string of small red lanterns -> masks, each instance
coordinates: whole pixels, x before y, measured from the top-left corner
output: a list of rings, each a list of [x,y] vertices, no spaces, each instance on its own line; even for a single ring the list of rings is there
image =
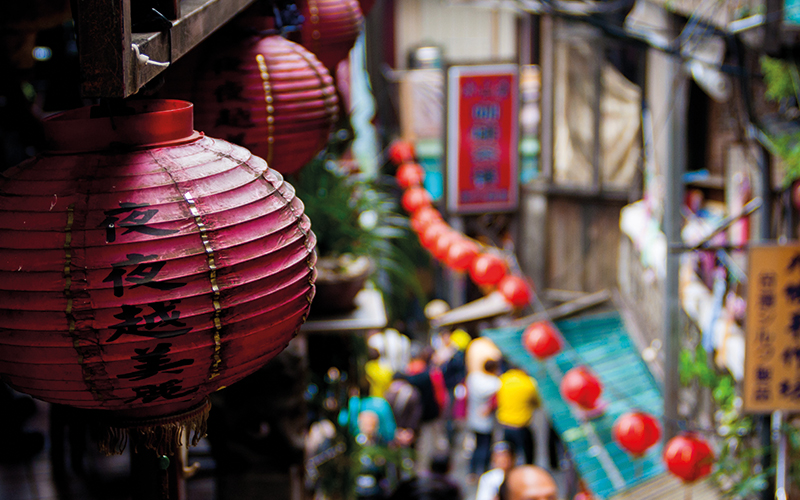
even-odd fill
[[[476,242],[447,224],[439,211],[432,206],[432,197],[422,185],[425,177],[424,169],[414,161],[414,148],[409,141],[397,140],[391,144],[388,150],[388,156],[391,161],[399,166],[396,173],[396,180],[404,192],[401,198],[401,206],[410,216],[411,226],[418,236],[422,246],[431,253],[434,258],[452,270],[459,272],[467,272],[474,283],[485,288],[496,288],[509,304],[516,308],[522,308],[529,305],[533,296],[532,287],[524,277],[509,274],[508,265],[500,255],[500,250],[488,248]]]

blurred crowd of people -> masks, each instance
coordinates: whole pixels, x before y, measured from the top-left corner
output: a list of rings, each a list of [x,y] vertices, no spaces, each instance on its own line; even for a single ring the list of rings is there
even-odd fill
[[[307,456],[318,457],[317,462],[324,461],[334,442],[339,443],[338,453],[350,455],[350,497],[367,500],[390,499],[493,500],[501,498],[523,500],[553,500],[557,498],[556,483],[547,471],[531,465],[535,459],[535,440],[532,428],[533,416],[541,404],[536,381],[525,372],[509,363],[489,339],[479,337],[474,339],[464,330],[441,330],[426,345],[412,340],[396,330],[390,328],[383,331],[373,332],[367,337],[367,360],[363,367],[364,383],[352,393],[338,415],[339,442],[335,439],[337,428],[330,422],[317,422],[312,427],[307,445]],[[456,457],[469,459],[465,483],[453,480],[452,465]],[[329,496],[317,488],[317,499]],[[320,477],[312,472],[310,478]]]

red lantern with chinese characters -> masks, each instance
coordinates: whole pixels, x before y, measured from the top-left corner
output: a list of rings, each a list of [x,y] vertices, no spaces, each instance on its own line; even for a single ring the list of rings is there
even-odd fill
[[[690,483],[710,474],[714,461],[714,454],[707,442],[694,433],[685,433],[671,439],[665,447],[663,457],[668,469],[675,475],[685,482]]]
[[[506,274],[507,268],[505,261],[500,257],[492,253],[482,253],[475,258],[470,269],[470,275],[472,279],[476,284],[486,286],[492,286],[498,284]]]
[[[633,412],[624,414],[618,418],[613,427],[612,434],[615,440],[621,447],[634,455],[641,455],[653,446],[660,440],[661,432],[661,428],[659,422],[652,416],[646,413],[640,412]]]
[[[576,404],[584,410],[592,410],[596,408],[602,391],[602,386],[595,376],[584,365],[570,369],[564,376],[560,385],[560,390],[563,397],[568,400]]]
[[[465,238],[461,238],[450,246],[448,253],[445,259],[446,264],[452,269],[456,271],[467,271],[479,254],[480,250],[477,244]]]
[[[405,191],[401,198],[401,205],[407,212],[412,214],[418,210],[426,206],[430,206],[432,201],[430,194],[422,187],[418,186],[414,186]]]
[[[162,441],[143,443],[163,453],[175,448],[183,423],[202,431],[208,410],[208,395],[254,372],[285,348],[305,320],[314,294],[315,236],[292,187],[262,160],[241,147],[192,131],[192,105],[184,101],[130,101],[118,116],[102,116],[103,108],[84,108],[49,117],[44,123],[50,151],[5,172],[0,182],[0,319],[0,376],[16,389],[48,402],[105,411],[116,417],[105,445],[109,451],[121,451],[126,430],[161,437]]]
[[[405,162],[397,169],[396,178],[399,186],[405,189],[414,186],[420,185],[424,182],[425,173],[423,169],[419,164],[411,162]]]
[[[517,308],[521,308],[530,304],[531,298],[531,290],[526,280],[518,276],[508,275],[503,278],[498,284],[498,290],[510,304]]]
[[[317,56],[324,66],[333,72],[340,61],[347,58],[361,31],[363,23],[363,14],[357,0],[302,0],[300,10],[305,19],[300,30],[301,44]]]
[[[256,155],[266,159],[271,168],[288,175],[299,170],[326,146],[333,126],[338,118],[339,108],[338,99],[331,75],[315,56],[302,46],[276,35],[260,39],[249,39],[213,50],[203,57],[194,79],[190,99],[195,102],[195,124],[197,129],[248,148]]]
[[[523,343],[528,351],[539,359],[545,359],[561,351],[562,345],[559,336],[550,322],[545,321],[541,321],[532,324],[526,328],[523,334]]]
[[[389,145],[388,153],[389,159],[394,163],[399,165],[406,162],[413,162],[415,154],[413,144],[409,141],[402,139],[397,139]]]

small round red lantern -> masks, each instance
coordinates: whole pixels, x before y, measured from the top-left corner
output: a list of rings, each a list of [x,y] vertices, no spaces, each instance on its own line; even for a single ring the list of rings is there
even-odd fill
[[[411,162],[405,162],[397,169],[396,178],[399,186],[405,189],[415,186],[421,185],[424,181],[425,173],[423,169],[419,164]]]
[[[419,234],[420,234],[431,225],[437,223],[442,223],[443,219],[440,213],[436,209],[431,206],[424,206],[413,213],[410,219],[410,223],[413,230]]]
[[[333,72],[340,61],[347,58],[359,35],[363,24],[363,14],[357,0],[303,0],[300,13],[304,16],[304,21],[300,30],[301,44],[315,55],[329,71]]]
[[[423,248],[427,249],[432,253],[435,246],[439,238],[444,234],[452,230],[445,222],[440,222],[429,225],[420,235],[420,242]]]
[[[440,235],[435,244],[432,248],[431,252],[435,258],[441,262],[444,262],[452,245],[456,243],[461,237],[460,233],[453,230],[449,231],[446,231]]]
[[[576,404],[584,410],[592,410],[596,408],[602,391],[602,386],[595,376],[584,366],[579,366],[568,371],[563,378],[560,385],[560,390],[563,397],[568,400]]]
[[[641,455],[654,445],[660,440],[661,432],[661,428],[659,423],[652,415],[642,412],[630,412],[619,417],[615,423],[612,430],[612,434],[617,443],[623,448],[634,455]]]
[[[486,286],[492,286],[498,284],[506,274],[507,268],[504,260],[500,257],[492,253],[482,253],[475,258],[470,269],[470,275],[472,279],[476,284]]]
[[[388,153],[389,159],[394,163],[398,165],[407,162],[413,162],[415,154],[413,144],[409,141],[402,139],[397,139],[389,146]]]
[[[510,304],[517,308],[521,308],[529,304],[531,300],[531,291],[527,281],[518,276],[508,275],[503,278],[498,284],[498,290]]]
[[[456,271],[464,271],[470,268],[472,264],[479,254],[480,250],[477,244],[465,238],[461,238],[453,243],[450,247],[447,255],[444,260],[446,264],[452,269]]]
[[[192,91],[185,88],[178,90],[196,103],[194,116],[196,128],[210,135],[222,138],[247,148],[267,161],[270,167],[284,174],[294,173],[308,163],[327,143],[333,126],[338,118],[339,108],[338,99],[331,75],[315,56],[303,47],[280,36],[269,36],[261,39],[248,39],[236,44],[215,49],[205,56],[192,83]]]
[[[523,334],[523,342],[527,350],[539,359],[544,359],[553,355],[561,351],[561,342],[555,329],[550,322],[545,321],[541,321],[532,324],[526,328]]]
[[[412,214],[423,207],[431,205],[432,199],[429,193],[423,187],[417,186],[413,186],[405,191],[401,198],[401,205],[407,212]]]
[[[695,433],[685,433],[671,439],[665,447],[663,457],[668,469],[675,475],[685,482],[690,483],[710,474],[714,460],[714,454],[707,442]]]
[[[124,420],[111,424],[104,450],[121,452],[127,434],[159,437],[143,444],[163,454],[179,445],[182,425],[202,431],[208,412],[208,395],[254,372],[285,348],[305,320],[314,294],[315,237],[293,188],[262,159],[239,146],[192,131],[192,103],[170,100],[125,102],[125,112],[109,118],[100,107],[81,108],[49,117],[43,124],[50,144],[48,152],[5,172],[0,182],[0,277],[0,376],[13,387],[44,401],[106,412]]]

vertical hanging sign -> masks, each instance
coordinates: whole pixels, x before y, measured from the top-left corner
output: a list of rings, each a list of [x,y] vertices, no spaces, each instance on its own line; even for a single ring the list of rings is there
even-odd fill
[[[518,82],[518,66],[513,64],[502,65],[452,66],[448,69],[447,97],[447,206],[449,211],[455,213],[474,213],[511,211],[516,209],[518,201],[518,135],[519,131]]]
[[[749,259],[745,351],[744,399],[744,410],[753,413],[769,413],[776,410],[800,411],[800,245],[787,246],[750,246]]]

